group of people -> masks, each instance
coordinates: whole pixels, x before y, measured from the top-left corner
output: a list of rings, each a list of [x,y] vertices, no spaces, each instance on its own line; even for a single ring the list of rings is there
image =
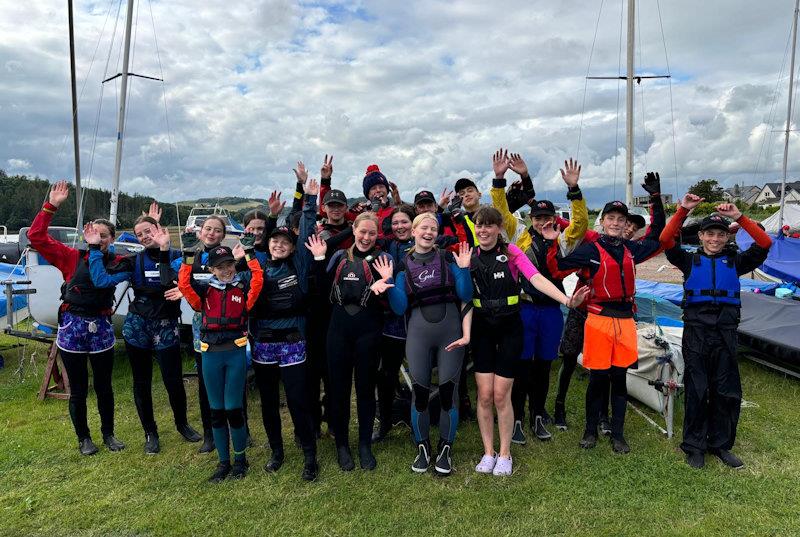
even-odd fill
[[[376,164],[368,167],[363,180],[363,201],[349,207],[346,193],[332,187],[333,157],[325,156],[318,183],[300,161],[295,171],[297,182],[291,211],[284,224],[277,221],[286,204],[277,191],[270,196],[267,210],[251,210],[244,219],[245,233],[234,248],[223,245],[227,223],[218,216],[207,216],[200,230],[183,233],[180,248],[172,248],[168,231],[159,225],[160,211],[155,203],[133,226],[143,251],[126,258],[114,253],[115,224],[98,218],[83,228],[88,251],[77,250],[52,239],[46,232],[53,215],[68,196],[67,182],[56,183],[29,231],[30,244],[64,275],[57,341],[71,384],[69,409],[82,455],[97,453],[87,422],[88,363],[92,366],[104,445],[114,452],[126,447],[114,434],[114,398],[111,379],[115,338],[111,319],[116,285],[127,280],[134,291],[122,332],[133,375],[134,401],[145,435],[144,452],[151,454],[161,450],[152,404],[152,360],[159,364],[178,432],[189,442],[201,442],[203,452],[217,451],[219,462],[209,481],[244,477],[248,470],[247,374],[249,350],[271,455],[264,468],[277,473],[285,460],[280,411],[280,383],[304,459],[302,478],[311,481],[318,477],[317,444],[324,422],[335,441],[337,463],[344,472],[356,468],[349,438],[351,390],[354,383],[358,428],[357,456],[361,469],[372,470],[377,464],[372,445],[390,435],[400,367],[405,359],[411,383],[409,422],[415,447],[411,470],[446,476],[453,472],[453,451],[460,415],[472,413],[466,371],[471,361],[477,389],[477,418],[484,450],[474,470],[503,477],[513,472],[512,443],[526,444],[525,410],[528,406],[528,432],[543,442],[553,437],[547,426],[567,430],[566,395],[579,354],[589,374],[581,448],[595,448],[600,434],[610,436],[613,452],[630,452],[624,429],[627,396],[626,370],[637,365],[635,266],[663,251],[685,277],[683,348],[686,394],[683,450],[691,467],[702,468],[706,452],[737,468],[744,464],[732,453],[742,395],[735,355],[739,305],[739,276],[764,262],[771,239],[732,204],[723,204],[700,224],[700,248],[692,254],[675,243],[684,219],[702,199],[687,193],[670,222],[666,223],[658,173],[647,173],[642,187],[650,194],[651,220],[649,227],[620,200],[607,203],[600,214],[601,233],[588,229],[588,211],[579,186],[581,166],[570,158],[561,170],[572,214],[569,222],[558,216],[553,201],[537,198],[526,163],[520,155],[499,149],[492,157],[491,205],[481,205],[482,193],[473,179],[461,178],[438,198],[424,189],[407,205]],[[181,299],[196,312],[192,321],[203,435],[187,422],[179,332]],[[729,241],[730,218],[756,240],[741,253]],[[552,363],[561,356],[553,416],[546,409]],[[576,272],[579,282],[572,296],[565,295],[563,279]],[[530,224],[522,227],[514,213],[528,205]],[[438,415],[431,416],[433,393],[438,394]],[[509,169],[520,177],[509,186],[505,177]],[[438,443],[432,438],[431,423],[438,423]],[[494,441],[495,414],[500,443]]]

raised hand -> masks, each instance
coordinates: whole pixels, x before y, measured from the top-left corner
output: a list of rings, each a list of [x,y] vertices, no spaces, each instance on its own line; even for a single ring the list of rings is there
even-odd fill
[[[470,267],[472,255],[472,249],[467,242],[463,241],[459,245],[458,253],[453,255],[459,268],[466,269]]]
[[[392,198],[395,204],[399,206],[402,202],[398,187],[397,187],[396,183],[389,181]]]
[[[199,242],[199,238],[198,238],[196,233],[192,231],[188,232],[184,232],[181,236],[181,242],[183,246],[183,251],[195,251]]]
[[[270,196],[267,202],[270,212],[270,216],[276,217],[280,215],[286,205],[286,201],[281,201],[281,192],[273,191]]]
[[[308,177],[308,172],[303,162],[298,160],[297,164],[297,168],[294,168],[293,170],[299,183],[304,184]]]
[[[561,230],[559,226],[553,222],[547,222],[542,228],[542,236],[547,240],[557,240]]]
[[[393,261],[389,256],[381,255],[374,261],[373,265],[376,270],[380,275],[382,279],[387,280],[393,276]]]
[[[239,243],[242,247],[244,251],[253,249],[256,241],[256,236],[252,233],[245,233],[240,237],[240,241]]]
[[[358,201],[353,204],[349,209],[351,213],[355,214],[359,214],[370,208],[371,203],[368,201]]]
[[[99,231],[97,230],[92,222],[89,222],[84,226],[83,231],[84,239],[87,244],[94,245],[98,245],[101,243],[101,239]]]
[[[318,195],[320,190],[319,183],[314,179],[312,179],[303,184],[305,194],[310,195]]]
[[[658,172],[648,172],[645,177],[644,182],[641,187],[651,195],[655,195],[660,194],[661,187],[660,182],[660,177]]]
[[[245,257],[246,253],[245,249],[240,242],[240,243],[236,244],[232,249],[232,254],[235,260],[239,260]]]
[[[493,168],[495,177],[498,178],[504,177],[505,173],[509,168],[509,164],[508,151],[501,148],[494,153],[492,160]]]
[[[383,279],[381,279],[372,284],[370,288],[374,294],[379,295],[383,293],[390,288],[394,287],[394,284],[389,284]]]
[[[320,179],[330,179],[332,176],[333,168],[332,163],[333,159],[333,155],[328,156],[327,153],[324,158],[324,161],[320,171]]]
[[[561,175],[568,188],[573,188],[578,185],[581,169],[581,165],[579,165],[577,160],[570,158],[567,162],[565,159],[565,167],[560,170]]]
[[[447,207],[453,194],[451,190],[448,194],[448,190],[445,186],[440,197],[438,205],[443,208]]]
[[[683,198],[680,203],[681,206],[690,211],[705,200],[695,194],[687,193]]]
[[[590,288],[587,286],[586,286],[574,291],[573,295],[569,299],[567,307],[571,308],[575,308],[585,301],[588,296],[590,292]]]
[[[742,215],[742,214],[736,205],[731,203],[724,203],[716,206],[716,212],[721,215],[731,219],[735,221],[739,219]]]
[[[509,159],[509,168],[516,173],[521,176],[525,176],[529,173],[527,165],[523,159],[520,154],[512,153]]]
[[[325,256],[327,252],[327,243],[316,235],[311,235],[308,239],[305,244],[306,248],[309,250],[314,258],[320,258]]]
[[[160,222],[162,214],[162,210],[156,201],[153,201],[150,205],[148,212],[142,214],[153,218],[156,222]]]
[[[152,235],[153,241],[158,245],[160,249],[165,251],[169,250],[170,244],[170,235],[167,229],[159,225],[157,226]]]
[[[54,206],[58,207],[68,198],[69,194],[69,189],[68,185],[66,181],[62,180],[55,183],[51,188],[49,195],[49,203]]]

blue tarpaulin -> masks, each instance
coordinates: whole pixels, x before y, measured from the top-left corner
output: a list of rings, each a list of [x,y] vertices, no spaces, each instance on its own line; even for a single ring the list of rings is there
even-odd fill
[[[761,267],[761,270],[770,275],[786,282],[800,282],[800,239],[788,238],[781,233],[773,237],[773,243],[768,255],[767,259]],[[742,229],[736,234],[736,241],[741,249],[746,249],[753,243],[753,239]]]

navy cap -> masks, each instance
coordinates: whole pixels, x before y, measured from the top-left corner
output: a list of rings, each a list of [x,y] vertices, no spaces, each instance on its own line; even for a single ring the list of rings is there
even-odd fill
[[[208,261],[207,265],[210,267],[216,267],[228,261],[235,261],[231,248],[227,246],[217,246],[208,253]]]
[[[643,216],[636,214],[629,214],[627,217],[628,222],[635,224],[640,230],[646,226],[646,222]]]
[[[531,203],[531,216],[555,216],[556,213],[554,205],[551,201],[547,200],[539,200]]]
[[[700,227],[700,231],[715,228],[721,229],[728,232],[730,223],[727,219],[720,215],[716,214],[711,215],[706,217],[701,221]]]
[[[326,193],[323,199],[323,205],[326,205],[330,203],[339,203],[347,206],[347,198],[343,191],[335,189],[332,189]]]
[[[626,204],[620,201],[613,201],[607,203],[604,207],[602,211],[601,216],[611,212],[619,212],[627,217],[629,213],[628,208]]]

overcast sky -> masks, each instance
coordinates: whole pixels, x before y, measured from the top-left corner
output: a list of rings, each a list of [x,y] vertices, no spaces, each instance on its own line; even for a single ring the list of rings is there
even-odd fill
[[[302,158],[317,177],[324,154],[334,154],[334,185],[359,196],[365,167],[376,162],[408,200],[423,187],[439,192],[462,176],[473,177],[488,194],[492,152],[501,145],[525,155],[540,197],[563,201],[564,187],[557,172],[565,157],[577,155],[584,165],[581,181],[592,207],[614,197],[624,197],[624,82],[618,97],[618,81],[589,81],[583,116],[585,78],[600,4],[599,0],[441,1],[300,2],[285,0],[167,0],[136,3],[132,73],[161,77],[153,26],[165,78],[168,130],[161,83],[135,78],[131,85],[121,184],[122,191],[144,193],[169,201],[221,195],[264,197],[273,189],[293,190],[292,166]],[[680,193],[699,178],[714,177],[726,185],[779,179],[783,146],[782,128],[785,122],[788,74],[779,80],[791,24],[793,0],[729,1],[663,0],[660,6],[672,81],[675,145],[673,141],[669,86],[666,80],[645,80],[636,94],[635,179],[649,170],[660,170],[665,192],[676,192],[675,159]],[[49,0],[0,1],[0,170],[74,181],[66,3]],[[84,86],[79,107],[83,180],[107,189],[111,184],[116,134],[118,84],[106,83],[100,111],[101,80],[120,71],[125,3],[118,0],[76,1],[76,46],[79,92]],[[639,1],[637,69],[640,74],[666,74],[667,66],[656,0]],[[616,76],[619,68],[621,0],[605,0],[590,69],[591,76]],[[794,171],[800,146],[796,132],[791,138],[790,170]]]

